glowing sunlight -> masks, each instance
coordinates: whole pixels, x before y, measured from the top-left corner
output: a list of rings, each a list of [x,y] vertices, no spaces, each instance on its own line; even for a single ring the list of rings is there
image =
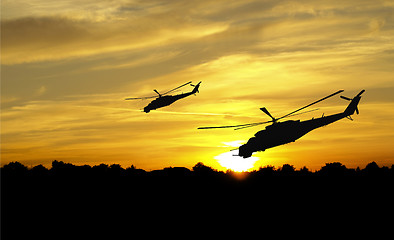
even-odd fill
[[[248,158],[243,158],[239,156],[237,156],[238,154],[238,150],[234,150],[232,151],[226,152],[218,155],[214,157],[219,163],[222,166],[228,169],[232,170],[236,172],[240,172],[247,171],[253,168],[254,167],[254,163],[259,160],[259,157],[252,156]]]
[[[228,151],[218,155],[213,158],[216,159],[220,165],[228,169],[232,170],[236,172],[241,172],[248,171],[254,167],[255,162],[259,160],[259,157],[252,156],[248,158],[243,158],[239,156],[238,155],[238,149],[230,151]],[[223,142],[226,146],[233,147],[238,147],[242,145],[243,140],[236,140],[238,141],[228,142]]]

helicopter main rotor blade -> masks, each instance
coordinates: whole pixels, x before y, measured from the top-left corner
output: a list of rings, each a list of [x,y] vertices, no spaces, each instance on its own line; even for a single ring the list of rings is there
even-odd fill
[[[141,99],[142,100],[144,98],[125,98],[125,100],[134,100]]]
[[[153,91],[159,95],[159,97],[163,96],[155,89]]]
[[[261,122],[256,123],[244,124],[247,126],[243,126],[235,128],[234,130],[238,130],[251,127],[257,126],[259,125],[268,123],[276,121],[277,120],[271,120],[273,121]],[[291,115],[292,116],[290,117],[295,116],[311,112],[319,110],[319,108],[314,109],[310,110],[295,114]]]
[[[262,111],[270,117],[271,117],[274,122],[275,120],[275,119],[269,112],[269,111],[264,107],[259,109]]]
[[[248,126],[243,126],[235,128],[234,130],[238,130],[242,129],[256,126],[269,123],[273,122],[272,120],[270,121],[257,123],[246,125]]]
[[[294,114],[288,116],[286,117],[291,117],[300,115],[311,112],[319,110],[319,108],[317,108],[315,109],[309,110],[302,112]]]
[[[256,126],[273,122],[273,120],[269,120],[271,121],[259,122],[245,124],[235,125],[223,126],[205,127],[200,127],[197,129],[210,129],[227,128],[234,128],[234,130],[238,130],[242,129]],[[295,114],[293,116],[299,115],[310,112],[315,111],[320,109],[317,108],[315,109],[314,109],[307,111]]]
[[[244,124],[236,125],[222,126],[206,127],[200,127],[197,129],[210,129],[227,128],[235,128],[251,126],[257,125],[264,124],[272,122],[272,120],[270,121],[264,122],[260,122]]]
[[[148,97],[136,98],[125,98],[125,100],[136,100],[140,99],[141,100],[153,98],[156,98],[158,96],[150,96],[152,97]]]
[[[162,94],[163,95],[169,94],[169,93],[174,91],[182,87],[191,83],[193,82],[191,81],[188,82],[180,86],[173,89]]]
[[[340,93],[344,91],[345,90],[340,90],[336,92],[327,96],[316,101],[303,107],[296,110],[277,119],[278,120],[289,116],[295,113],[308,107],[320,102],[324,100]]]
[[[190,81],[178,87],[164,93],[165,94],[160,94],[156,89],[152,90],[155,92],[160,96],[161,96],[165,95],[182,87],[186,85],[191,83],[193,81]],[[149,96],[151,97],[147,97],[133,98],[127,98],[124,100],[135,100],[140,99],[145,100],[143,99],[157,98],[157,96]]]

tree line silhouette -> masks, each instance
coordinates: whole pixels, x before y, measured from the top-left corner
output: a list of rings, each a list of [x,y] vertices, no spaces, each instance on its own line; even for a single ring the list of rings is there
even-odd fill
[[[152,226],[165,226],[169,229],[187,224],[191,218],[210,222],[217,225],[217,219],[231,219],[235,221],[246,218],[234,218],[233,213],[248,213],[251,220],[258,216],[267,217],[269,210],[275,209],[273,217],[279,218],[291,216],[315,216],[316,209],[324,217],[334,212],[337,216],[347,213],[353,209],[364,209],[369,206],[377,206],[381,209],[392,208],[392,192],[394,180],[394,167],[380,167],[373,161],[364,168],[351,169],[338,162],[326,163],[320,170],[312,172],[307,168],[296,169],[293,165],[285,164],[280,167],[266,166],[254,171],[242,173],[218,171],[199,162],[190,169],[182,167],[168,167],[160,170],[146,171],[132,166],[124,168],[117,164],[101,164],[94,166],[85,165],[79,166],[54,160],[50,169],[40,165],[29,168],[18,162],[11,162],[1,167],[1,239],[21,239],[48,236],[52,239],[61,235],[73,237],[86,232],[86,239],[94,233],[99,235],[108,225],[123,226],[129,233],[144,229],[149,232]],[[357,204],[358,208],[352,208],[352,204]],[[351,207],[345,211],[343,206]]]
[[[67,177],[71,178],[90,177],[107,177],[105,178],[118,177],[184,177],[203,176],[232,177],[238,173],[228,170],[225,172],[214,169],[199,162],[192,167],[192,170],[184,167],[167,167],[160,170],[147,171],[136,168],[133,164],[129,167],[125,168],[118,164],[107,165],[103,163],[95,166],[85,165],[79,166],[61,161],[54,160],[50,169],[47,168],[40,164],[30,168],[18,162],[11,162],[1,167],[2,177]],[[394,164],[389,167],[385,166],[379,167],[375,161],[367,164],[364,169],[356,168],[348,168],[340,162],[327,163],[319,170],[312,172],[305,166],[297,170],[293,165],[287,164],[277,168],[273,166],[269,166],[261,167],[257,170],[241,173],[249,177],[270,177],[309,176],[354,177],[358,176],[381,177],[394,177]]]

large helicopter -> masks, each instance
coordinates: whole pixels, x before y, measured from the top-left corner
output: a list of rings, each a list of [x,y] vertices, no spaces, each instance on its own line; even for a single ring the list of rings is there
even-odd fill
[[[291,120],[280,122],[278,120],[288,117],[298,115],[296,113],[306,108],[344,91],[340,90],[332,94],[287,114],[278,118],[273,117],[265,107],[259,109],[269,116],[273,120],[262,122],[258,122],[238,125],[210,127],[199,127],[198,129],[230,128],[236,130],[256,126],[263,124],[272,123],[263,130],[256,133],[254,137],[250,138],[247,143],[239,147],[239,156],[246,158],[250,157],[255,151],[265,151],[266,149],[293,142],[303,136],[307,133],[317,128],[330,124],[343,118],[347,118],[353,120],[351,117],[355,112],[359,115],[359,111],[357,106],[361,98],[361,94],[366,90],[363,90],[357,94],[353,99],[342,96],[340,98],[350,101],[350,103],[344,112],[327,116],[322,115],[320,118],[314,118],[305,121],[295,120]]]
[[[155,88],[153,91],[158,94],[158,98],[157,96],[144,97],[140,98],[127,98],[124,100],[129,100],[144,99],[157,98],[151,102],[143,109],[145,113],[148,113],[152,110],[154,110],[171,104],[178,100],[186,97],[199,92],[199,87],[201,83],[201,81],[196,85],[191,84],[192,82],[190,81],[186,83],[162,94],[160,94]],[[180,94],[176,95],[166,95],[178,89],[187,85],[189,84],[195,88],[190,92]]]

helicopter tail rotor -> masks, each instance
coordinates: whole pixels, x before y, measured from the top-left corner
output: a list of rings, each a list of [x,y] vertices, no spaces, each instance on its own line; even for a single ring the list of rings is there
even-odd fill
[[[348,101],[352,101],[353,99],[343,96],[340,96],[341,98],[347,100]],[[357,105],[355,109],[355,110],[358,115],[359,113],[359,111]]]
[[[343,96],[340,96],[340,98],[350,101],[353,99]]]
[[[362,90],[353,98],[349,98],[344,96],[340,96],[341,98],[351,102],[350,103],[349,106],[346,108],[345,113],[346,114],[349,116],[353,114],[354,114],[355,111],[357,115],[358,114],[360,113],[358,108],[358,104],[361,98],[361,93],[362,95],[365,91],[366,90]]]
[[[194,86],[194,88],[192,92],[194,94],[199,93],[199,87],[201,83],[201,80],[198,84],[194,85],[190,84],[193,86]]]

